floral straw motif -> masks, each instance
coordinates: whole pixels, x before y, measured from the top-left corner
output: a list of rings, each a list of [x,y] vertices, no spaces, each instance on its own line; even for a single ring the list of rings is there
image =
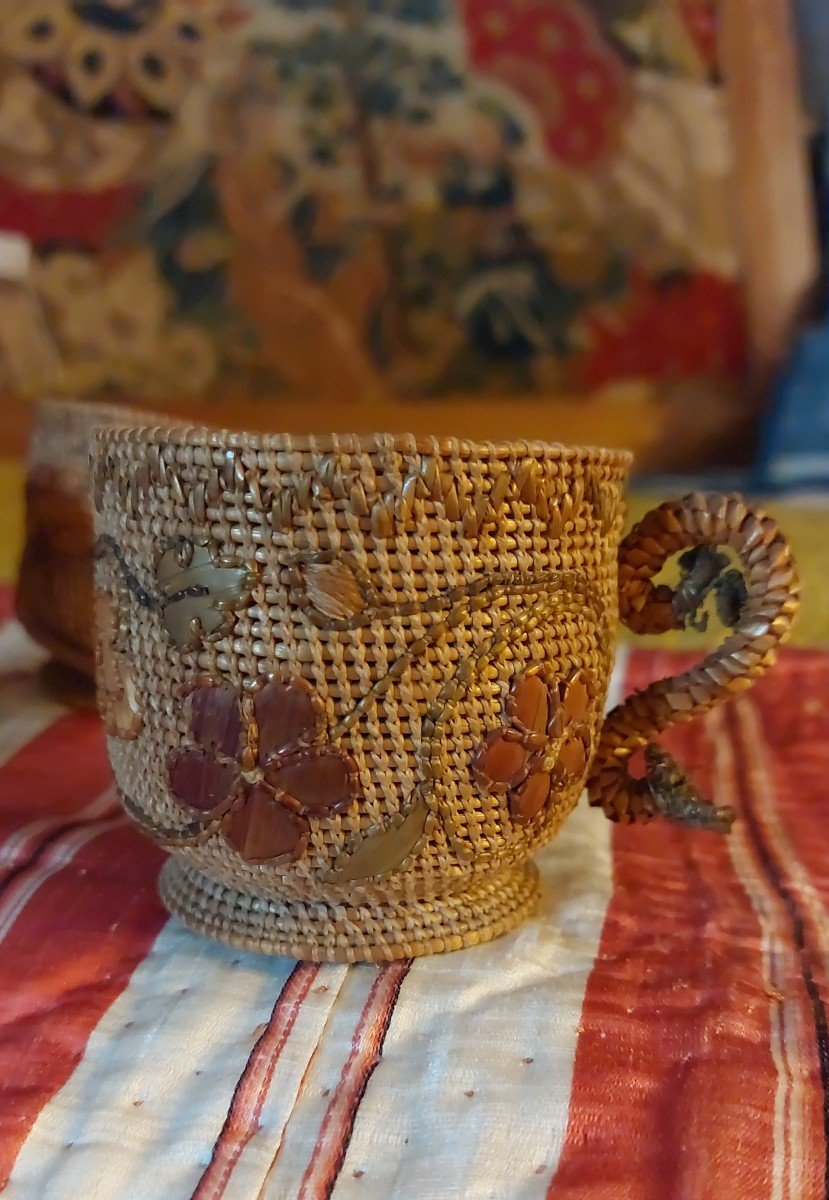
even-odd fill
[[[301,855],[310,833],[310,819],[341,811],[357,796],[357,771],[351,758],[326,742],[319,702],[308,682],[295,676],[265,680],[242,698],[231,685],[206,679],[195,684],[185,697],[186,713],[194,744],[172,752],[167,761],[170,790],[189,819],[218,820],[228,841],[246,862],[263,863]]]
[[[201,638],[220,633],[227,624],[228,614],[242,605],[247,599],[252,581],[252,573],[246,566],[240,565],[230,556],[222,555],[211,545],[182,539],[176,545],[168,547],[160,557],[156,567],[156,577],[163,595],[162,620],[173,641],[182,649],[193,648]]]
[[[99,705],[107,733],[111,737],[133,741],[143,729],[143,720],[139,706],[136,688],[129,662],[118,650],[120,623],[115,603],[109,595],[99,591],[95,597],[95,620],[97,635],[95,655]]]
[[[577,670],[565,681],[550,679],[541,667],[531,667],[512,683],[506,708],[507,722],[487,736],[477,750],[473,763],[476,776],[489,790],[507,795],[511,815],[517,824],[528,824],[540,819],[557,792],[584,776],[589,761],[590,743],[587,722],[595,689],[587,672]]]

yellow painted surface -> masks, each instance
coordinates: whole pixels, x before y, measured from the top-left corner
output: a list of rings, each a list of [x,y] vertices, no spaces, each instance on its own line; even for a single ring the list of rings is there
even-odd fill
[[[21,464],[17,461],[0,459],[0,582],[6,583],[14,579],[22,542],[23,518],[22,475]]]
[[[802,645],[829,644],[829,508],[805,507],[783,500],[771,500],[763,505],[778,521],[793,546],[803,581],[801,612],[795,630],[794,643]],[[0,459],[0,582],[8,583],[14,579],[21,546],[23,525],[22,468],[18,461]],[[701,635],[692,631],[667,635],[659,639],[641,639],[656,645],[668,646],[699,647],[711,642],[716,633]],[[631,521],[640,517],[660,498],[652,494],[634,494],[630,501]]]

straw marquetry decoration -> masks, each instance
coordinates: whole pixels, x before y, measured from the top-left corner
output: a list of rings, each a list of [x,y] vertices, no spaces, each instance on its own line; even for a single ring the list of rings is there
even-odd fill
[[[531,854],[554,835],[589,781],[590,794],[615,820],[646,819],[659,814],[715,828],[727,822],[655,748],[644,781],[627,778],[629,754],[671,719],[702,710],[737,686],[734,662],[752,676],[766,665],[793,609],[793,582],[770,524],[731,498],[695,498],[658,510],[625,544],[617,577],[627,454],[525,442],[496,444],[385,435],[301,438],[148,427],[104,431],[94,440],[100,692],[118,784],[131,819],[172,853],[161,878],[164,901],[190,926],[238,946],[320,960],[381,960],[458,949],[504,933],[533,911],[539,889]],[[647,710],[622,708],[601,731],[620,600],[625,621],[648,629],[697,620],[708,595],[736,627],[719,658],[653,696]],[[650,578],[669,554],[690,550],[676,594],[651,585]],[[715,549],[734,548],[743,571]]]

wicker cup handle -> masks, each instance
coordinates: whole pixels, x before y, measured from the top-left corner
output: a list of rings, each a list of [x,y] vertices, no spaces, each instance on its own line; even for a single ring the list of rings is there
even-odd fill
[[[700,609],[707,596],[713,595],[720,619],[731,630],[719,647],[693,668],[634,693],[606,716],[588,781],[589,803],[601,807],[611,820],[625,823],[646,822],[658,816],[727,832],[735,816],[730,808],[713,806],[699,796],[672,758],[650,740],[674,722],[686,722],[747,687],[774,662],[778,645],[787,637],[797,605],[798,581],[791,550],[772,519],[750,507],[741,496],[696,492],[680,500],[669,501],[648,513],[623,541],[618,552],[620,619],[635,633],[650,634],[688,627],[705,628],[706,618]],[[681,579],[675,588],[652,582],[665,561],[680,553]],[[645,747],[645,776],[637,779],[629,771],[631,755]],[[721,547],[732,549],[739,563],[735,564]]]

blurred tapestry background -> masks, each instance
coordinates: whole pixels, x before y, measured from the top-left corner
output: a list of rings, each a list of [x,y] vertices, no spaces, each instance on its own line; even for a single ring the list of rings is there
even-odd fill
[[[816,229],[829,230],[829,5],[826,0],[0,0],[0,978],[1,982],[0,1186],[19,1196],[332,1195],[463,1195],[811,1198],[827,1195],[826,1043],[829,865],[823,843],[829,715],[829,332]],[[113,616],[97,654],[85,406],[36,405],[46,395],[113,401],[177,412],[195,421],[298,432],[383,429],[627,445],[637,453],[630,523],[667,497],[705,488],[756,495],[790,538],[804,586],[795,643],[769,681],[668,742],[713,799],[741,814],[730,842],[660,824],[633,832],[581,810],[547,868],[544,919],[492,954],[362,969],[253,963],[163,926],[154,888],[161,854],[117,816],[100,725],[90,677],[96,656],[105,690],[121,628]],[[655,637],[616,674],[616,695],[682,669],[724,636],[713,611],[708,625]]]
[[[747,332],[735,189],[732,126],[722,83],[713,0],[249,0],[247,4],[176,0],[0,0],[0,333],[0,387],[9,415],[0,452],[19,449],[27,420],[26,398],[49,393],[126,399],[195,414],[206,421],[289,428],[388,426],[492,436],[525,435],[631,444],[647,469],[699,467],[746,456],[757,414],[746,384]]]

